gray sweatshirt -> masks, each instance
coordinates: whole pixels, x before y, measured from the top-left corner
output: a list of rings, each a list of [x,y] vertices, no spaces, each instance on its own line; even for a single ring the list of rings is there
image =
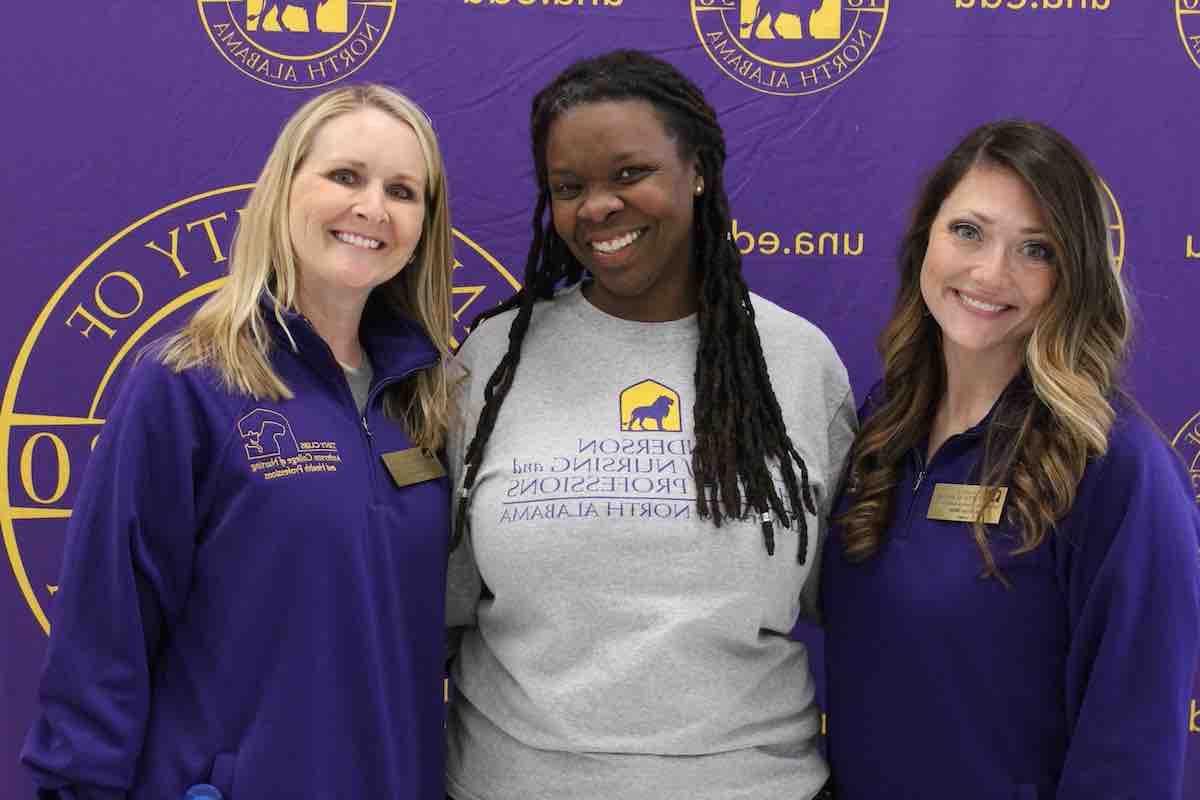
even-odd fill
[[[829,772],[815,745],[820,723],[806,648],[788,636],[801,613],[814,618],[819,550],[855,426],[854,405],[845,369],[827,338],[810,323],[761,298],[752,297],[768,368],[792,440],[806,463],[819,514],[810,518],[807,563],[798,565],[796,527],[776,526],[776,555],[768,557],[757,518],[714,525],[697,515],[691,467],[694,378],[699,334],[695,316],[667,323],[636,323],[614,318],[593,307],[576,287],[536,306],[513,387],[503,405],[472,494],[469,538],[451,557],[447,621],[462,641],[451,672],[455,690],[448,723],[448,793],[458,800],[657,800],[804,799],[816,792]],[[459,400],[466,424],[450,438],[449,463],[456,487],[461,485],[463,453],[482,407],[484,385],[506,348],[511,313],[484,323],[467,341],[458,358],[468,374]]]

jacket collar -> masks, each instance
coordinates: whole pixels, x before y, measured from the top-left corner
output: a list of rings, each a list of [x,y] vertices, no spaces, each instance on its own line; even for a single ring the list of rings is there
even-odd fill
[[[438,363],[438,353],[424,331],[417,323],[405,318],[386,306],[385,302],[373,294],[366,305],[360,327],[360,338],[373,367],[376,381],[405,374]],[[259,301],[261,311],[272,331],[278,347],[294,352],[317,366],[337,366],[331,350],[309,321],[297,311],[280,306],[278,311],[283,323],[282,328],[275,312],[277,301],[269,291],[264,291]]]
[[[985,416],[975,425],[962,432],[968,435],[982,435],[991,424],[1008,427],[1017,423],[1010,421],[1016,409],[1023,410],[1027,403],[1034,401],[1032,395],[1034,391],[1031,380],[1023,368],[1001,392]],[[886,400],[887,394],[885,382],[881,379],[870,388],[858,411],[860,423],[865,421],[876,413]]]

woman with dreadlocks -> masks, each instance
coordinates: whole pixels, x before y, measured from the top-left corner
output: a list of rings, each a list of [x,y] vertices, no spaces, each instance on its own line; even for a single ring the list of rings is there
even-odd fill
[[[1200,519],[1182,466],[1158,432],[1117,388],[1130,327],[1125,291],[1109,253],[1103,187],[1093,168],[1069,141],[1044,125],[1006,120],[973,130],[934,170],[921,193],[900,254],[900,283],[895,310],[880,338],[885,377],[868,396],[835,538],[825,552],[823,577],[831,757],[843,799],[1095,800],[1099,798],[1181,799],[1189,697],[1197,661]]]
[[[696,86],[669,64],[642,53],[623,50],[576,63],[560,74],[532,101],[532,146],[538,190],[524,289],[479,325],[462,348],[464,432],[451,435],[449,460],[458,493],[457,548],[452,555],[449,624],[461,626],[448,728],[448,793],[457,800],[802,799],[824,797],[828,771],[816,744],[820,723],[805,646],[788,637],[800,614],[813,615],[819,543],[855,425],[847,372],[827,339],[808,322],[748,292],[734,244],[722,175],[726,148],[715,113]]]

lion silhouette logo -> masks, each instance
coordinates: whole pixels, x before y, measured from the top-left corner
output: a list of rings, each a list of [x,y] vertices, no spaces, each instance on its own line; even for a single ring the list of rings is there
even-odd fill
[[[646,379],[621,391],[620,398],[619,428],[623,431],[643,431],[678,432],[682,430],[679,407],[680,399],[678,392],[663,384],[651,379]]]
[[[663,430],[663,424],[664,420],[671,410],[674,400],[666,395],[660,395],[655,401],[647,405],[636,407],[632,410],[629,420],[622,426],[624,430],[635,430],[635,424],[640,429],[645,430],[645,424],[647,420],[654,420],[657,430]]]
[[[238,428],[244,447],[247,458],[252,461],[270,457],[295,455],[299,449],[289,422],[283,415],[271,410],[258,408],[238,420]]]
[[[246,25],[247,30],[254,31],[259,29],[261,25],[266,23],[268,17],[273,10],[276,14],[276,20],[281,30],[293,32],[300,32],[317,29],[317,11],[331,0],[262,0],[262,5],[258,13],[250,13],[248,5]],[[284,13],[291,5],[303,9],[307,16],[308,28],[296,28],[288,27],[284,17]]]
[[[826,4],[838,0],[758,0],[751,23],[743,25],[740,35],[742,39],[755,38],[760,24],[770,17],[769,29],[777,38],[807,38],[813,36],[810,23],[812,16],[823,9]],[[792,15],[799,21],[800,27],[799,37],[791,35],[779,27],[780,15]]]

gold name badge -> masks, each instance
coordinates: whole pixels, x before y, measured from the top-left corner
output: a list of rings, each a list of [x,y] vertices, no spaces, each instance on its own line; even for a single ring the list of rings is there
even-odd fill
[[[974,485],[939,483],[935,485],[927,514],[927,519],[958,522],[973,522],[978,518],[981,507],[983,508],[982,521],[987,524],[995,524],[999,522],[1007,492],[1007,487],[985,487]]]
[[[431,452],[415,447],[399,451],[384,453],[382,458],[390,474],[399,488],[441,477],[446,474],[443,466]]]

